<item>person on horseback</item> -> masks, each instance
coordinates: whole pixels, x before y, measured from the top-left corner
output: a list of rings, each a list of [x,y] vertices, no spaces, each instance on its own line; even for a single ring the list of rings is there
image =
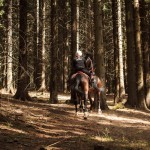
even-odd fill
[[[85,59],[82,55],[82,52],[78,50],[75,54],[75,58],[73,59],[72,66],[74,70],[73,72],[76,73],[79,71],[80,71],[86,74],[90,77],[91,74],[90,73],[86,67],[86,63]]]
[[[92,85],[93,81],[93,77],[94,73],[92,60],[90,54],[88,53],[87,52],[85,56],[83,56],[82,51],[78,50],[77,52],[76,50],[75,57],[72,62],[72,69],[71,74],[70,74],[67,82],[68,84],[68,88],[70,87],[72,83],[71,82],[74,74],[75,74],[79,71],[80,71],[88,75],[89,77],[89,85]]]

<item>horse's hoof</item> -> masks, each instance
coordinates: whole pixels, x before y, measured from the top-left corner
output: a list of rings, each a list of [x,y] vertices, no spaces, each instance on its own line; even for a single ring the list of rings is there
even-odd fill
[[[89,116],[88,112],[84,112],[84,119],[87,119],[88,115]]]
[[[90,111],[89,109],[89,113],[92,113],[93,112],[92,108]]]
[[[101,110],[98,110],[98,113],[99,115],[103,113],[102,112]]]
[[[75,114],[75,118],[76,117],[79,115],[77,111]]]
[[[80,113],[84,112],[83,111],[83,109],[80,109]]]

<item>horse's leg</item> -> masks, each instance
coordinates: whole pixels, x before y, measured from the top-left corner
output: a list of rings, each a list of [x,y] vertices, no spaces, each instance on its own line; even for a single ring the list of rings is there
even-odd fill
[[[76,116],[78,111],[77,106],[77,101],[76,99],[74,103],[75,104],[75,108]]]
[[[98,100],[97,98],[98,102],[98,114],[101,114],[102,112],[100,106],[100,100],[101,92],[99,90],[98,95]]]
[[[75,113],[76,117],[78,114],[78,107],[77,109],[78,102],[77,97],[78,99],[77,93],[75,92],[71,95],[74,97],[72,97],[74,101],[75,109],[76,115]]]
[[[88,97],[88,93],[85,93],[84,104],[84,119],[87,119],[88,115],[87,103]]]
[[[83,101],[81,97],[80,102],[80,107],[79,105],[80,112],[83,112]]]
[[[92,111],[93,107],[93,101],[90,94],[88,94],[88,98],[90,102],[90,111]]]

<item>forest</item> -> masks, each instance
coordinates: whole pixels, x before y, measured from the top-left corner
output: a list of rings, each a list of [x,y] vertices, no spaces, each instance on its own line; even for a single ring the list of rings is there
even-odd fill
[[[0,149],[5,150],[27,150],[25,149],[42,150],[58,149],[67,150],[107,150],[133,150],[150,150],[150,130],[150,39],[150,0],[0,0],[0,145]],[[72,69],[72,64],[75,54],[79,49],[84,54],[91,52],[96,76],[101,79],[103,91],[101,91],[100,106],[103,113],[97,114],[98,104],[94,94],[95,108],[86,121],[80,112],[76,119],[74,116],[75,112],[70,90],[68,87],[68,79]]]

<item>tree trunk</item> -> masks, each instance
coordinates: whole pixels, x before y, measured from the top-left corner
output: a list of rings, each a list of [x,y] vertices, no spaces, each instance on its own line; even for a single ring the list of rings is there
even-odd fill
[[[83,48],[85,52],[89,51],[92,52],[93,41],[92,36],[93,30],[92,32],[93,26],[92,15],[94,15],[90,12],[92,12],[91,7],[91,1],[89,0],[84,0],[84,5],[82,6],[83,8],[83,12],[81,9],[81,12],[83,19],[81,19],[81,23],[82,22],[80,26],[80,28],[81,32],[83,27],[84,36],[83,34],[83,41],[79,41],[82,42],[82,46],[81,44],[82,50]]]
[[[42,50],[41,54],[42,52],[41,56],[42,55],[40,59],[41,59],[41,71],[40,75],[41,73],[41,78],[40,83],[41,81],[39,91],[43,91],[42,92],[46,90],[46,82],[45,84],[46,76],[45,78],[46,74],[45,76],[46,72],[46,66],[45,61],[46,57],[45,46],[45,21],[46,9],[45,11],[46,4],[45,0],[42,0],[42,25],[41,26],[42,30],[41,28],[42,32],[42,36],[41,34],[42,38],[42,42],[41,40],[42,47],[41,52]]]
[[[35,21],[34,19],[35,24],[34,22],[34,29],[33,27],[34,33],[33,37],[34,36],[33,50],[33,54],[34,58],[33,56],[34,67],[33,80],[36,90],[37,88],[37,76],[38,78],[37,73],[37,68],[36,68],[38,60],[37,59],[37,53],[38,45],[37,47],[38,43],[38,38],[37,37],[39,36],[37,36],[39,32],[38,21],[39,23],[39,15],[38,11],[39,7],[39,0],[34,0],[34,15]]]
[[[115,88],[114,86],[114,102],[115,104],[119,102],[119,56],[118,58],[119,54],[117,46],[118,48],[118,41],[117,34],[118,36],[117,23],[117,0],[113,0],[112,3],[112,11],[113,27],[113,37],[114,41],[113,39],[114,45],[114,67],[115,71],[114,84]]]
[[[64,13],[64,9],[65,1],[58,1],[58,17],[59,15],[58,20],[58,36],[59,34],[58,39],[58,55],[59,59],[58,62],[59,60],[58,64],[59,76],[58,75],[59,84],[58,89],[59,87],[58,91],[61,92],[63,92],[63,62],[62,64],[63,60],[63,57],[64,53],[63,55],[64,47],[64,28],[65,30],[64,21],[66,20],[64,20],[65,15],[66,15],[67,15],[65,11]],[[66,14],[64,15],[62,15],[62,14]]]
[[[34,34],[35,38],[36,43],[35,41],[34,54],[34,83],[37,90],[39,87],[39,82],[38,78],[39,80],[38,70],[39,70],[37,66],[39,66],[39,62],[38,60],[39,54],[38,53],[39,45],[38,47],[39,43],[39,21],[40,23],[39,18],[39,6],[40,8],[39,4],[39,0],[35,0],[35,8],[36,6],[35,11],[36,9],[35,18],[36,18],[35,21],[36,19],[34,26],[35,24],[35,36]]]
[[[68,72],[68,64],[69,66],[68,62],[69,46],[68,42],[69,44],[68,31],[68,27],[69,25],[67,21],[68,17],[67,4],[67,2],[65,1],[63,1],[63,12],[61,13],[65,14],[67,11],[67,14],[63,16],[63,42],[64,40],[63,45],[63,90],[65,94],[67,92],[67,88]]]
[[[117,0],[118,8],[118,12],[117,10],[118,14],[118,40],[119,56],[119,96],[120,100],[122,99],[125,94],[124,78],[123,62],[123,46],[122,39],[123,41],[122,28],[122,22],[121,7],[121,1],[119,0]]]
[[[4,90],[6,90],[6,80],[7,68],[7,64],[6,66],[7,62],[7,40],[6,42],[7,36],[7,29],[6,31],[7,27],[7,24],[8,4],[7,5],[8,1],[4,1],[3,6],[4,13],[3,14],[1,20],[3,20],[3,26],[5,26],[1,29],[3,29],[3,32],[1,32],[0,41],[1,39],[1,45],[4,45],[4,47],[1,47],[2,53],[2,55],[0,56],[1,62],[1,66],[0,64],[1,70],[1,81],[2,83],[1,88]]]
[[[73,60],[75,53],[77,49],[77,0],[72,0],[71,3],[71,60]]]
[[[144,105],[145,97],[144,92],[144,88],[143,73],[143,60],[141,46],[141,34],[140,23],[139,8],[139,2],[138,0],[134,0],[134,14],[135,22],[134,20],[135,34],[135,39],[136,55],[136,60],[137,64],[136,67],[137,65],[136,71],[137,69],[137,99],[138,97],[137,107],[142,107],[143,109]]]
[[[35,52],[34,66],[35,70],[34,75],[34,81],[36,89],[39,90],[41,86],[42,76],[42,21],[43,23],[42,18],[42,0],[36,0],[36,48],[34,52]]]
[[[94,0],[94,17],[95,33],[95,52],[93,53],[95,53],[94,57],[95,55],[96,68],[96,72],[95,70],[96,75],[100,78],[103,84],[103,85],[105,89],[105,71],[104,56],[103,33],[103,14],[102,10],[103,6],[103,1]],[[102,103],[101,108],[103,109],[107,109],[108,107],[106,103],[106,93],[104,92],[102,99]]]
[[[146,97],[146,109],[150,109],[150,70],[149,66],[150,62],[149,57],[150,59],[149,44],[149,38],[150,40],[149,31],[149,19],[150,17],[148,13],[149,9],[150,3],[146,3],[146,1],[144,0],[142,1],[141,2],[141,23],[142,39],[142,44],[143,56],[144,72],[144,81]]]
[[[20,26],[19,31],[19,56],[18,73],[18,77],[17,90],[15,96],[14,94],[14,98],[24,100],[29,100],[31,99],[29,95],[28,94],[28,78],[27,61],[27,0],[20,0],[20,11],[19,16],[20,14],[19,23]]]
[[[77,22],[76,26],[77,24],[77,34],[76,32],[77,36],[76,34],[77,40],[77,44],[76,42],[77,46],[77,50],[79,50],[80,40],[80,39],[79,35],[80,37],[79,32],[79,21],[80,7],[80,1],[78,0],[76,0],[76,12]]]
[[[8,40],[7,46],[8,44],[7,49],[7,76],[6,83],[7,81],[6,85],[6,89],[8,93],[12,93],[14,92],[13,85],[13,81],[12,77],[13,79],[12,70],[12,0],[8,0],[8,17],[7,32],[7,42]]]
[[[71,3],[71,61],[70,61],[71,63],[74,58],[75,53],[77,49],[77,0],[72,0]],[[71,95],[71,103],[73,103],[72,94]],[[74,72],[72,70],[74,69],[72,68],[71,67],[71,72]]]
[[[57,43],[58,39],[58,29],[57,12],[57,0],[51,0],[51,50],[50,54],[51,58],[51,64],[50,81],[50,103],[58,103],[58,72],[57,67],[58,69],[57,65],[58,67],[57,61],[58,57],[57,59],[58,45]]]
[[[137,102],[137,98],[136,81],[136,72],[135,67],[136,69],[135,54],[135,47],[134,36],[134,32],[133,15],[133,1],[129,0],[125,0],[126,16],[126,27],[127,43],[127,81],[128,87],[127,92],[128,90],[128,97],[127,102],[126,104],[130,106],[135,107]]]

